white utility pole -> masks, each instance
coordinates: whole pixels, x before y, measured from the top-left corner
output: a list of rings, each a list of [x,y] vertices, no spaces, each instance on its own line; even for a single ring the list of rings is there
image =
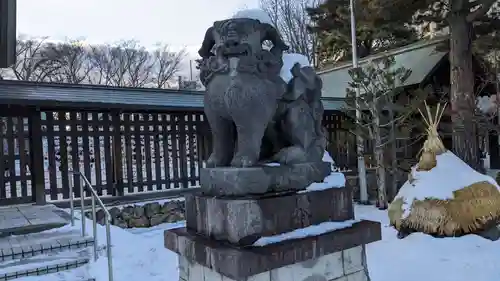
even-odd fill
[[[367,181],[366,178],[366,168],[364,158],[364,141],[362,136],[358,132],[356,139],[357,147],[357,160],[360,195],[360,200],[362,204],[368,203]],[[356,28],[356,24],[354,6],[354,0],[350,0],[350,9],[351,31],[352,57],[353,70],[354,69],[359,67],[357,51]],[[356,100],[355,104],[356,108],[356,122],[358,129],[361,124],[361,111],[359,101],[360,93],[360,89],[356,87]]]

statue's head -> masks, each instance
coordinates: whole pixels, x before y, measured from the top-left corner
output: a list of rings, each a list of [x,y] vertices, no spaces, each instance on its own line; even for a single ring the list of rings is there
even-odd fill
[[[284,43],[265,12],[258,10],[242,10],[232,17],[232,18],[220,21],[216,21],[207,31],[201,48],[199,53],[202,58],[206,58],[215,55],[227,57],[235,57],[251,55],[261,50],[263,41],[269,40],[273,45],[275,55],[279,55],[288,48]]]
[[[227,57],[251,55],[253,49],[261,44],[260,31],[261,23],[257,20],[245,18],[237,18],[214,22],[214,26],[218,38],[215,38],[217,48],[216,53]]]

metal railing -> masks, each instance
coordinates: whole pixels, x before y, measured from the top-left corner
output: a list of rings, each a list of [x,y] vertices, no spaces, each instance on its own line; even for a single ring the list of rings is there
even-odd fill
[[[106,238],[106,246],[108,261],[108,280],[113,281],[112,257],[110,225],[112,218],[110,214],[89,181],[86,176],[79,171],[69,171],[70,175],[69,194],[70,192],[70,205],[71,225],[75,226],[74,213],[74,188],[73,175],[79,175],[81,182],[80,187],[81,229],[82,237],[85,237],[86,233],[85,216],[85,202],[84,189],[86,186],[91,193],[91,206],[93,226],[93,236],[94,242],[93,246],[94,258],[95,262],[98,258],[97,222],[96,205],[96,201],[104,212],[105,216]]]

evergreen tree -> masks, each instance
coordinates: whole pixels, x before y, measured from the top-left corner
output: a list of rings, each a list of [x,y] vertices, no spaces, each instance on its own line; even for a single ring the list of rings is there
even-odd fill
[[[478,45],[483,44],[483,49],[498,41],[491,40],[492,36],[496,35],[500,23],[498,9],[496,5],[497,0],[422,0],[418,1],[410,0],[373,0],[384,11],[388,9],[406,10],[417,15],[413,18],[415,24],[435,24],[438,29],[449,28],[450,37],[449,46],[451,93],[451,100],[453,127],[453,149],[456,154],[472,167],[476,169],[481,169],[478,147],[477,129],[474,115],[476,106],[475,77],[473,70],[473,42],[476,38]]]
[[[377,1],[369,0],[359,0],[355,2],[356,28],[358,55],[360,57],[364,57],[377,52],[404,45],[416,40],[416,32],[408,23],[412,16],[412,14],[385,6],[383,7],[377,5]],[[319,60],[322,64],[329,63],[339,60],[344,60],[351,57],[351,33],[349,0],[327,0],[317,7],[306,9],[311,19],[312,23],[310,29],[318,35],[319,42],[318,51]]]

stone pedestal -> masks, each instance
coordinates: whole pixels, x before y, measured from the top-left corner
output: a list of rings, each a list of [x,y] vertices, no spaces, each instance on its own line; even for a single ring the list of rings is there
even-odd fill
[[[179,254],[180,281],[334,281],[369,281],[369,276],[366,263],[365,245],[381,239],[380,223],[376,222],[354,220],[351,188],[342,187],[314,191],[300,192],[277,196],[259,196],[240,198],[218,198],[201,194],[186,195],[186,227],[165,231],[165,247]]]
[[[302,190],[314,182],[320,182],[331,173],[331,163],[325,162],[315,162],[313,163],[307,163],[278,166],[260,166],[244,168],[226,167],[201,169],[200,174],[200,178],[201,188],[205,194],[216,196],[240,196],[250,194],[263,194],[277,192]]]
[[[354,219],[351,188],[331,188],[319,191],[294,193],[278,196],[255,196],[238,199],[229,199],[203,195],[185,195],[187,228],[201,235],[243,246],[251,244],[263,236],[270,236],[295,230],[328,221],[334,221],[339,222]]]

